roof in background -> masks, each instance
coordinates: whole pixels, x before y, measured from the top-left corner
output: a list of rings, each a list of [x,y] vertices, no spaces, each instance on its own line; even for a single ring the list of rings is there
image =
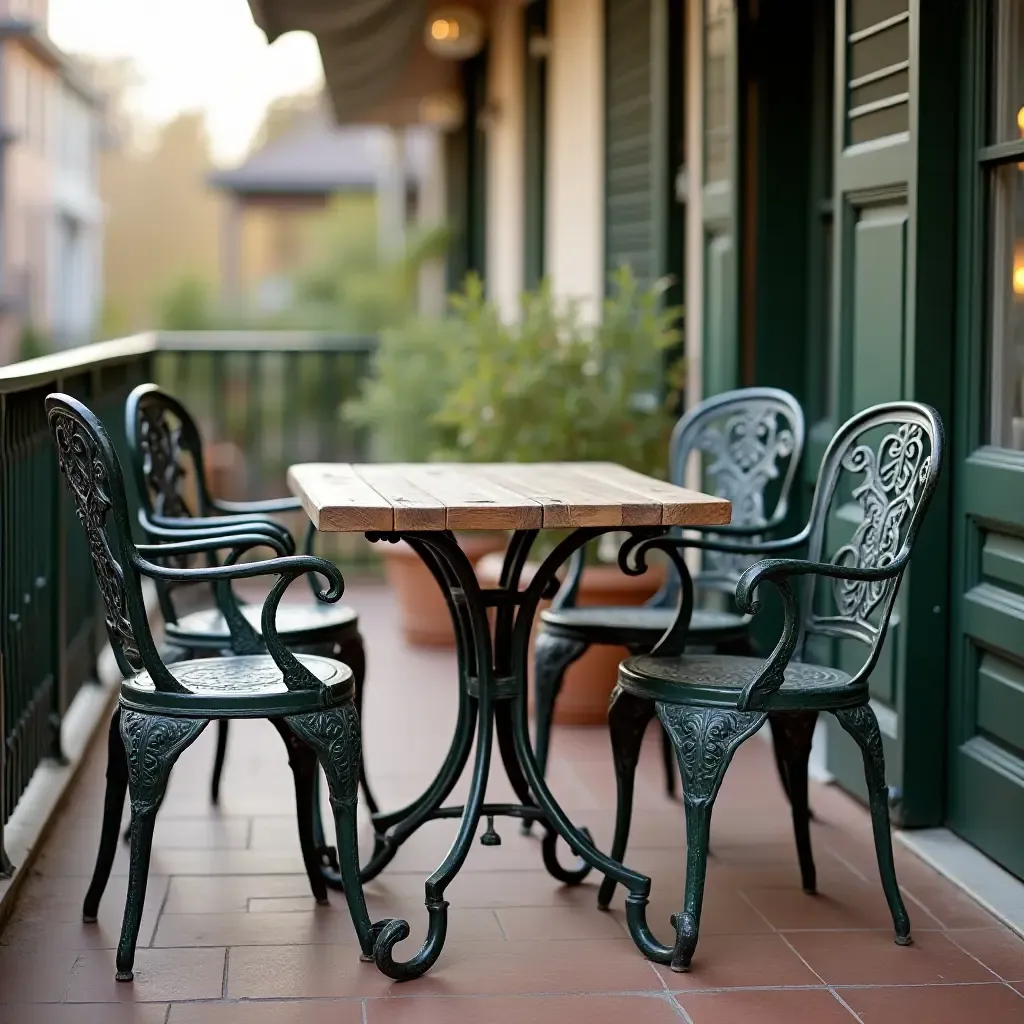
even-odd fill
[[[338,126],[332,123],[326,111],[318,109],[309,114],[294,128],[268,143],[236,168],[215,173],[209,179],[215,187],[241,195],[325,195],[347,191],[372,191],[386,168],[388,129],[377,126]],[[427,174],[430,162],[433,136],[428,129],[410,128],[405,131],[406,176],[414,183],[420,183]]]

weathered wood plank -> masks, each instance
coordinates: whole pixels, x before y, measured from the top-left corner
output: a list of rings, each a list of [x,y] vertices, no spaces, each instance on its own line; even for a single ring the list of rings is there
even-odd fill
[[[289,488],[301,501],[314,526],[320,531],[353,532],[377,531],[390,532],[394,529],[395,510],[391,503],[357,475],[353,466],[346,464],[309,464],[292,465],[289,469],[287,478]]]
[[[483,465],[480,469],[497,482],[512,487],[542,505],[544,528],[569,528],[616,525],[633,526],[660,525],[662,516],[661,505],[639,500],[636,492],[612,485],[585,474],[572,464],[541,463],[537,464],[505,463]]]
[[[438,531],[447,529],[447,509],[445,503],[412,482],[403,468],[390,464],[362,464],[352,467],[357,475],[392,505],[394,513],[394,530],[399,531]]]
[[[564,463],[611,486],[621,487],[662,506],[662,525],[683,526],[703,526],[726,525],[731,521],[731,504],[727,500],[674,485],[612,463],[596,463]]]
[[[543,511],[541,505],[508,486],[504,486],[491,480],[473,464],[407,464],[395,467],[412,483],[443,503],[447,510],[447,528],[451,530],[493,530],[538,529],[543,526]]]

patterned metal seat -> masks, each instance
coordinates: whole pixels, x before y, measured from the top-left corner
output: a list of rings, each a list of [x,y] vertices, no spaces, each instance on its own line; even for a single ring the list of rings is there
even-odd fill
[[[134,388],[126,403],[126,432],[140,505],[140,522],[150,542],[206,537],[242,529],[267,535],[280,554],[294,553],[296,546],[290,531],[270,514],[299,511],[302,505],[294,498],[252,502],[227,502],[210,496],[204,469],[203,448],[198,428],[183,403],[151,383]],[[315,601],[294,600],[282,604],[276,627],[289,649],[338,657],[353,670],[356,707],[361,712],[365,671],[365,652],[356,610],[345,605],[325,606]],[[175,601],[174,586],[157,580],[157,592],[165,622],[165,637],[189,659],[210,654],[246,654],[263,649],[259,634],[260,607],[239,602],[244,623],[237,623],[233,634],[215,597],[214,607],[182,614]],[[340,888],[336,853],[324,840],[317,779],[314,783],[314,836],[327,885]],[[211,801],[218,804],[228,737],[228,719],[220,720],[211,782]],[[371,814],[379,810],[361,765],[361,787]],[[310,524],[305,551],[310,554],[315,531]],[[310,587],[317,594],[316,577],[309,575]]]
[[[682,485],[691,457],[702,458],[706,490],[733,502],[732,526],[715,530],[715,535],[747,538],[751,543],[771,535],[786,518],[790,494],[804,447],[804,418],[798,402],[788,393],[772,388],[748,388],[724,393],[701,403],[683,417],[674,429],[669,455],[669,479]],[[535,743],[537,759],[542,771],[546,764],[554,709],[566,670],[593,644],[623,646],[635,654],[650,652],[673,623],[679,595],[678,580],[672,575],[658,594],[642,608],[576,607],[576,600],[586,554],[581,551],[573,558],[565,581],[550,609],[541,614],[542,628],[535,641]],[[690,620],[690,643],[730,653],[750,653],[749,618],[733,607],[732,594],[740,575],[756,556],[709,552],[694,582],[702,596]],[[668,794],[675,795],[675,777],[671,748],[666,737],[663,748]],[[724,607],[711,605],[716,598]]]
[[[110,728],[105,802],[100,844],[94,873],[83,907],[83,920],[93,923],[114,861],[126,789],[131,805],[131,850],[127,898],[116,960],[117,980],[131,981],[144,902],[155,821],[174,762],[214,718],[268,717],[288,742],[298,807],[298,828],[309,882],[316,901],[327,902],[327,890],[312,847],[312,800],[318,759],[330,786],[344,890],[363,956],[372,957],[376,937],[385,922],[371,924],[362,893],[357,846],[357,799],[361,758],[359,720],[354,701],[353,673],[345,664],[325,658],[292,655],[274,626],[285,589],[302,575],[314,572],[328,584],[318,597],[332,603],[342,594],[343,580],[334,564],[306,555],[237,564],[237,559],[251,548],[269,546],[267,535],[242,531],[155,545],[133,543],[120,467],[108,434],[89,410],[71,397],[54,394],[45,401],[60,466],[85,532],[105,610],[108,638],[125,681]],[[244,640],[243,617],[232,602],[229,581],[263,576],[276,577],[262,610],[261,631],[266,653],[180,662],[170,667],[162,660],[150,630],[142,592],[142,577],[168,582],[214,584],[235,641]],[[150,559],[215,553],[219,548],[231,552],[226,564],[197,569],[164,567]]]
[[[787,744],[776,743],[776,756],[791,806],[803,888],[816,892],[816,875],[810,841],[807,768],[815,720],[822,709],[831,712],[862,749],[879,869],[899,945],[910,943],[910,923],[897,884],[893,862],[882,739],[869,699],[868,681],[879,657],[898,589],[941,469],[944,443],[942,424],[933,408],[901,401],[872,408],[855,416],[838,431],[824,456],[807,525],[796,536],[758,545],[776,552],[807,546],[807,560],[769,557],[750,566],[740,576],[735,593],[738,609],[751,616],[758,610],[757,591],[769,583],[781,598],[785,619],[779,640],[768,659],[686,654],[693,587],[685,578],[679,618],[651,654],[624,660],[608,711],[619,798],[611,858],[621,861],[626,853],[636,764],[644,731],[655,715],[671,741],[683,781],[687,828],[687,870],[683,909],[673,918],[676,934],[671,968],[687,970],[698,940],[712,806],[736,747],[769,721],[790,735]],[[639,572],[650,549],[662,549],[686,572],[680,549],[690,546],[743,555],[750,547],[716,538],[662,538],[637,541],[623,556],[625,565]],[[859,641],[869,651],[856,674],[804,661],[812,640],[817,651],[839,642]],[[825,540],[841,506],[850,537],[827,554]],[[599,906],[607,909],[616,885],[606,878],[599,891]],[[859,506],[860,520],[851,523],[850,506]],[[799,603],[794,582],[797,577],[805,584]]]

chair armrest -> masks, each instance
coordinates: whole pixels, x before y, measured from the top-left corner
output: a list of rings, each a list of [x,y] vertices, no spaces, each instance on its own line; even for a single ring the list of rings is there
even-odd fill
[[[218,511],[226,514],[245,515],[289,512],[302,511],[303,506],[298,498],[292,497],[285,498],[239,502],[215,499],[210,500],[212,507]]]
[[[295,579],[308,573],[316,573],[328,579],[328,588],[316,592],[316,598],[326,603],[336,603],[343,593],[344,583],[338,568],[329,561],[305,555],[295,555],[241,564],[234,561],[247,547],[256,545],[234,547],[228,562],[222,565],[196,569],[178,569],[161,567],[136,554],[133,563],[137,571],[154,579],[180,583],[224,582],[273,575],[279,577],[264,602],[261,620],[262,640],[267,651],[281,670],[286,687],[291,690],[319,688],[320,683],[284,645],[277,630],[276,621],[278,607],[286,590]],[[219,539],[220,546],[227,546]],[[262,537],[258,543],[266,543]]]
[[[701,531],[713,532],[716,536],[711,537],[671,535],[645,539],[629,549],[634,556],[640,558],[647,551],[656,549],[668,552],[687,548],[737,554],[762,555],[778,551],[789,551],[806,543],[809,535],[809,529],[805,528],[792,537],[761,540],[755,543],[746,543],[724,539],[725,528],[701,527]],[[766,528],[758,528],[762,533]]]
[[[144,530],[156,536],[155,529],[213,532],[219,532],[226,529],[236,532],[251,532],[256,531],[277,536],[288,549],[288,553],[295,553],[294,540],[289,530],[281,523],[268,516],[262,515],[227,515],[207,517],[194,517],[182,518],[159,516],[148,516],[140,509],[139,520]]]
[[[776,692],[784,681],[785,670],[795,651],[800,630],[798,602],[791,581],[794,576],[817,575],[832,578],[872,582],[881,582],[893,579],[901,573],[909,560],[910,552],[905,547],[889,565],[876,568],[866,568],[796,559],[765,559],[751,566],[741,575],[736,587],[736,604],[742,612],[753,615],[759,611],[760,603],[756,598],[756,590],[764,582],[772,583],[782,600],[785,618],[782,634],[776,646],[755,678],[745,686],[737,705],[740,711],[759,707],[765,698]]]

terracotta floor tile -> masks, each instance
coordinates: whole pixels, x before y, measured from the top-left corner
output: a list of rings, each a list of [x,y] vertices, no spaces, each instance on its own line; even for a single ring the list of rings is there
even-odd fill
[[[114,951],[101,951],[82,954],[75,965],[67,995],[67,1002],[147,1002],[221,998],[223,985],[225,949],[202,948],[198,949],[147,949],[138,951],[134,968],[135,978],[130,984],[115,981]]]
[[[264,1004],[249,1002],[224,1002],[200,1004],[180,1004],[172,1006],[167,1024],[363,1024],[362,1001],[319,1001],[309,1000],[300,1002],[273,1002]]]
[[[956,944],[978,959],[1003,979],[1012,982],[1024,981],[1024,940],[1008,929],[1001,927],[987,929],[971,930],[954,930],[946,933]]]
[[[737,934],[769,934],[773,930],[764,917],[736,892],[719,886],[712,881],[705,892],[701,918],[701,936]],[[660,890],[656,889],[652,900],[647,909],[647,919],[654,933],[664,942],[673,939],[674,931],[670,922],[671,916],[678,911],[682,903],[683,887],[679,887],[675,895],[669,895],[663,885]],[[619,921],[622,928],[626,928],[624,904],[624,893],[617,892],[612,912]]]
[[[331,906],[303,912],[163,915],[153,944],[157,947],[180,947],[314,944],[359,945],[342,893],[333,893]],[[450,916],[448,939],[452,941],[503,941],[504,934],[494,912],[486,909],[463,909]],[[427,917],[422,905],[380,910],[371,902],[371,915],[375,920],[387,916],[402,916],[410,922],[413,938],[425,937]]]
[[[622,939],[622,928],[616,918],[610,914],[600,912],[595,906],[574,907],[506,907],[493,911],[507,939],[511,941],[538,941],[604,938]]]
[[[941,933],[925,931],[915,935],[914,944],[907,947],[896,946],[891,931],[862,932],[793,932],[786,935],[796,950],[827,983],[837,985],[908,984],[932,984],[994,981],[995,976]]]
[[[854,1024],[855,1018],[828,990],[767,990],[696,994],[690,993],[677,995],[677,999],[693,1024],[802,1024]]]
[[[667,998],[661,995],[643,996],[598,996],[575,995],[554,997],[503,997],[418,1000],[402,998],[368,1000],[366,1024],[536,1024],[540,1022],[563,1022],[569,1024],[584,1020],[590,1024],[620,1024],[624,1021],[635,1020],[650,1024],[680,1024],[679,1015]]]
[[[165,1024],[168,1007],[164,1004],[63,1004],[0,1006],[0,1024]]]
[[[743,890],[743,894],[758,911],[778,930],[828,929],[885,929],[892,926],[892,918],[880,885],[868,885],[852,880],[841,886],[820,885],[817,895],[808,895],[799,889],[785,890],[780,888]],[[940,925],[928,912],[906,900],[913,928],[919,930],[939,929]]]
[[[173,878],[170,883],[164,908],[164,913],[173,914],[246,912],[250,898],[284,897],[305,899],[311,896],[308,879],[302,874],[261,875],[256,874],[231,877],[191,876]]]
[[[71,981],[71,974],[78,955],[74,952],[54,951],[45,955],[16,953],[0,949],[0,1003],[49,1003],[62,1001]]]
[[[578,940],[553,943],[450,943],[430,973],[415,983],[418,995],[449,995],[663,991],[659,978],[629,940]],[[309,946],[305,947],[249,947],[232,949],[229,967],[228,994],[232,998],[274,998],[409,995],[408,985],[397,988],[370,964],[360,964],[349,947]],[[399,957],[409,957],[416,949],[409,943],[395,951]]]
[[[656,969],[670,990],[682,992],[704,989],[774,986],[813,986],[824,984],[801,960],[779,935],[740,935],[700,937],[689,973],[675,973],[667,966],[658,965]]]
[[[987,1024],[1017,1024],[1024,1019],[1024,998],[1007,985],[992,985],[903,987],[864,989],[842,989],[838,992],[865,1024],[905,1024],[909,1021],[920,1021],[929,1024],[962,1024],[966,1021],[983,1021]]]

